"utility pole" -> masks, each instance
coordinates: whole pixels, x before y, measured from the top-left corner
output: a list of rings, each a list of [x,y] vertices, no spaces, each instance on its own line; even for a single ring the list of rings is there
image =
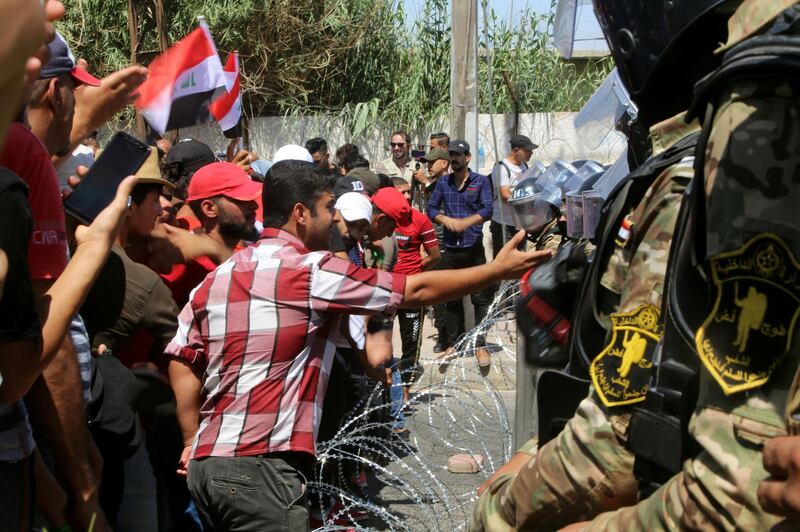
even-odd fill
[[[450,128],[449,132],[451,139],[464,139],[470,144],[472,158],[469,166],[474,170],[479,170],[478,121],[478,58],[477,54],[478,28],[477,22],[478,12],[477,0],[451,0],[452,21],[451,26],[451,78],[450,91],[451,101]],[[465,323],[467,331],[475,326],[474,311],[470,297],[464,297]]]
[[[452,0],[451,8],[452,14],[451,33],[451,77],[450,94],[451,98],[450,135],[453,139],[464,139],[471,145],[472,161],[470,165],[474,170],[478,170],[478,52],[477,48],[478,38],[478,0]]]
[[[128,18],[128,29],[130,41],[130,45],[131,57],[130,61],[132,65],[138,64],[139,39],[138,32],[138,17],[136,0],[128,0],[127,4]],[[136,135],[140,140],[144,140],[146,136],[145,122],[138,110],[135,110],[135,131]]]

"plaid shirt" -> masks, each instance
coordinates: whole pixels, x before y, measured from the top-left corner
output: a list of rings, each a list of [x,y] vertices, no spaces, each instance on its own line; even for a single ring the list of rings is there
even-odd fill
[[[179,317],[179,330],[165,352],[189,363],[203,376],[202,402],[199,427],[193,446],[192,458],[246,456],[282,451],[299,451],[313,454],[337,336],[339,317],[346,314],[393,313],[403,300],[405,276],[355,266],[326,252],[311,252],[295,237],[284,231],[267,228],[257,243],[235,254],[207,277],[194,291]]]
[[[452,174],[446,175],[439,178],[428,202],[427,215],[433,222],[443,205],[444,214],[449,217],[458,219],[480,214],[484,221],[491,219],[493,198],[491,186],[487,177],[470,170],[460,189],[455,186]],[[445,247],[454,248],[469,248],[482,239],[482,224],[469,226],[463,233],[454,233],[445,228],[444,232],[443,243]]]

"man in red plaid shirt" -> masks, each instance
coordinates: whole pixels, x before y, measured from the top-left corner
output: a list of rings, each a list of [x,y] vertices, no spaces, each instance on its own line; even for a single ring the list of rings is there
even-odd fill
[[[179,330],[168,348],[170,380],[177,399],[178,415],[186,444],[179,471],[187,475],[189,488],[207,530],[251,531],[282,530],[307,530],[306,482],[313,469],[316,437],[340,320],[351,314],[390,314],[400,307],[421,307],[468,294],[502,280],[516,278],[551,255],[547,252],[521,252],[515,249],[524,233],[518,234],[491,264],[455,271],[442,270],[409,276],[358,267],[327,252],[331,225],[337,221],[331,180],[321,167],[298,161],[284,161],[273,165],[263,185],[264,228],[259,241],[225,261],[195,289],[179,317]]]

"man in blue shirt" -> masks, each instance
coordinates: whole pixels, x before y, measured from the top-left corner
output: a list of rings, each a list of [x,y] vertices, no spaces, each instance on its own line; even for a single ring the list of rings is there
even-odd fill
[[[469,144],[462,140],[453,140],[448,148],[452,173],[439,179],[428,202],[427,212],[429,219],[444,226],[441,268],[460,269],[486,263],[483,241],[482,225],[491,218],[493,198],[491,186],[487,177],[470,170],[468,166],[471,157]],[[439,343],[447,349],[442,357],[441,372],[453,355],[453,347],[459,336],[465,332],[463,300],[459,299],[446,303],[446,327],[440,331]],[[475,310],[476,323],[482,322],[485,318],[495,290],[491,287],[470,296]],[[479,367],[491,366],[491,358],[485,347],[485,338],[481,335],[476,339],[475,352]]]

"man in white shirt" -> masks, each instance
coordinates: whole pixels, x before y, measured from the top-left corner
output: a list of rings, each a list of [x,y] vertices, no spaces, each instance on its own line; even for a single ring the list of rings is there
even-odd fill
[[[533,151],[539,146],[532,142],[530,138],[524,135],[514,135],[510,142],[511,149],[507,156],[496,164],[491,175],[494,202],[490,228],[493,246],[493,256],[497,255],[505,242],[511,239],[516,231],[510,207],[508,202],[511,197],[511,189],[516,183],[519,176],[528,169],[527,163],[530,159]]]

